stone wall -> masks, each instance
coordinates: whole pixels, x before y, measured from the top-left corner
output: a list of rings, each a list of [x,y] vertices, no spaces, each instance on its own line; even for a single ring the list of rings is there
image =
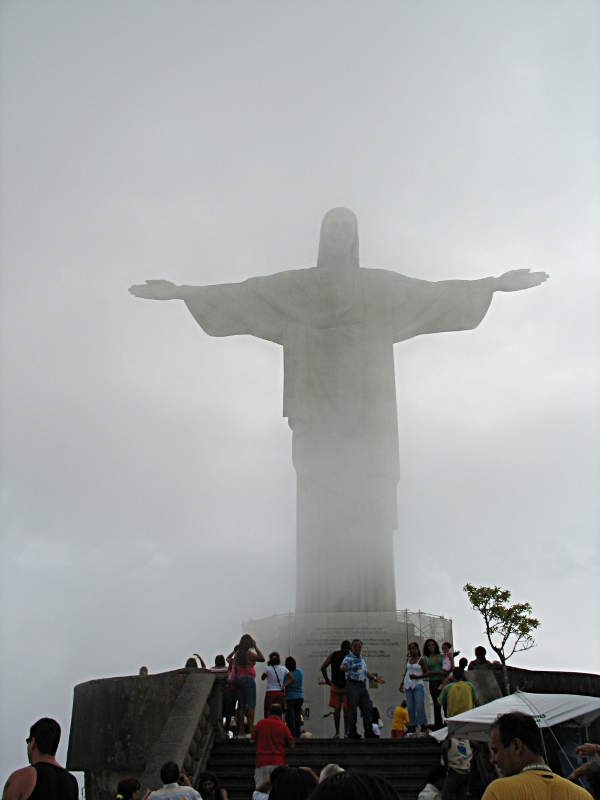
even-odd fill
[[[220,681],[216,681],[213,674],[204,671],[183,669],[155,675],[100,679],[75,686],[67,762],[69,770],[85,772],[86,800],[113,800],[118,781],[127,776],[138,777],[144,788],[158,788],[161,784],[159,773],[161,765],[168,760],[176,761],[192,778],[205,764],[215,738],[220,735],[222,694]]]
[[[527,692],[544,694],[549,693],[570,694],[600,697],[600,675],[591,673],[582,673],[555,671],[529,670],[515,667],[507,666],[508,678],[511,692],[518,690]],[[504,694],[504,682],[503,671],[500,665],[495,665],[488,670],[471,670],[467,672],[468,679],[475,685],[481,702],[488,702]]]
[[[507,666],[511,691],[518,689],[528,692],[539,693],[560,693],[600,697],[600,675],[591,673],[552,671],[529,670]],[[501,672],[499,671],[498,680],[501,680]]]

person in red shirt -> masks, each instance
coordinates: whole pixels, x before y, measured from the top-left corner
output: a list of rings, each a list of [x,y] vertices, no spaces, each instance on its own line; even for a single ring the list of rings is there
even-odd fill
[[[252,732],[251,737],[256,743],[256,757],[255,784],[257,788],[269,780],[271,772],[278,766],[285,765],[285,759],[286,747],[294,748],[294,739],[290,730],[282,719],[282,707],[278,704],[272,704],[269,711],[269,717],[258,722]]]

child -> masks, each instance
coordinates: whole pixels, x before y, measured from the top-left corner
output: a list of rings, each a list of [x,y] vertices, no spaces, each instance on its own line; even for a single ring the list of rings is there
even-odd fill
[[[451,642],[446,641],[443,642],[441,647],[442,651],[442,667],[443,681],[440,687],[440,689],[444,687],[450,678],[454,664],[454,656],[459,655],[460,651],[453,651]]]
[[[372,723],[372,730],[374,735],[379,738],[381,736],[381,732],[383,728],[383,722],[380,717],[380,713],[377,707],[373,706],[372,709],[372,715],[371,719]]]
[[[445,674],[449,674],[454,667],[454,657],[455,653],[452,648],[452,644],[446,641],[442,643],[442,669]],[[458,655],[460,651],[457,651],[456,655]]]
[[[401,705],[395,707],[393,717],[391,729],[391,738],[399,738],[405,735],[406,729],[409,723],[409,715],[406,706],[407,706],[406,701],[402,701]]]

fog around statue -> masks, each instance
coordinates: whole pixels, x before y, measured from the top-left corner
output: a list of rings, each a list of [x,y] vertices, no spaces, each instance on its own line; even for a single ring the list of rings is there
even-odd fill
[[[181,299],[206,333],[213,336],[248,334],[282,345],[284,356],[284,387],[283,412],[293,432],[292,455],[297,478],[297,611],[390,611],[396,608],[392,531],[397,527],[396,493],[399,474],[398,435],[393,345],[419,335],[476,328],[486,314],[495,291],[518,291],[536,286],[548,279],[546,273],[522,269],[512,270],[497,278],[428,282],[383,269],[360,268],[357,219],[347,208],[329,210],[322,222],[317,267],[285,271],[236,283],[202,287],[176,285],[165,280],[150,280],[129,290],[136,297],[158,300]]]

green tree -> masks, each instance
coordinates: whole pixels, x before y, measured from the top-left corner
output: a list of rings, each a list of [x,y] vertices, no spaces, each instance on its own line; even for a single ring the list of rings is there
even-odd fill
[[[480,613],[484,620],[486,636],[491,647],[497,655],[503,667],[505,690],[509,692],[508,674],[506,668],[506,663],[515,653],[525,651],[535,646],[534,632],[540,625],[540,621],[532,616],[532,606],[528,603],[518,603],[510,604],[511,591],[500,587],[477,586],[467,583],[463,588],[467,595],[472,608]]]

